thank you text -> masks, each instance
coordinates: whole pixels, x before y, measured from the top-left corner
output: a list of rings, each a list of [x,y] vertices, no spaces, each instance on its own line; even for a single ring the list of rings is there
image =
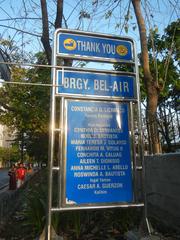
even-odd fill
[[[105,59],[109,61],[117,62],[123,60],[129,61],[133,61],[132,43],[130,40],[106,38],[101,36],[99,37],[84,35],[73,33],[74,34],[68,33],[64,33],[62,32],[58,34],[58,41],[59,43],[57,48],[57,52],[58,54],[73,55],[77,57],[82,56],[80,57],[89,58],[93,58],[93,59],[97,58],[97,60],[101,60]]]

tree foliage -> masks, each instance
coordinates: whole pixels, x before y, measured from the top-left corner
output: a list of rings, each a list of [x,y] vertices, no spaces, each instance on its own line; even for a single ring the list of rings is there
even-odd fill
[[[172,151],[172,141],[177,142],[175,135],[179,135],[178,128],[178,114],[177,110],[179,105],[178,101],[179,97],[180,86],[179,77],[179,61],[177,61],[178,52],[180,47],[179,37],[178,39],[179,29],[178,31],[180,21],[178,20],[170,24],[165,30],[165,34],[161,36],[155,30],[151,30],[148,40],[148,47],[150,63],[150,68],[153,78],[157,80],[158,86],[160,90],[158,95],[157,114],[157,120],[161,141],[163,144],[167,144],[167,151]],[[142,85],[144,100],[147,96],[146,88]]]
[[[159,86],[161,89],[159,99],[159,104],[164,100],[176,95],[176,92],[180,90],[179,75],[180,70],[179,69],[180,63],[179,59],[180,51],[180,43],[179,34],[180,20],[176,20],[178,21],[173,22],[167,26],[165,30],[165,34],[161,36],[153,30],[149,36],[148,47],[150,55],[151,68],[154,78],[157,77]],[[173,109],[176,105],[176,98],[172,98],[171,102]],[[153,49],[151,43],[153,37],[154,47]]]
[[[72,8],[72,12],[67,14],[64,7],[67,2],[62,0],[52,1],[41,0],[38,3],[34,2],[29,2],[22,1],[22,7],[20,11],[20,17],[15,17],[13,18],[7,14],[7,19],[2,19],[2,21],[7,21],[7,25],[1,24],[1,27],[6,27],[12,30],[13,29],[22,35],[21,53],[24,57],[24,36],[29,35],[40,38],[47,58],[47,63],[50,64],[52,51],[51,49],[52,31],[53,30],[63,26],[68,27],[68,20],[73,18],[73,23],[77,21],[76,28],[85,30],[85,26],[89,27],[94,22],[101,23],[100,18],[106,21],[105,28],[100,28],[101,32],[109,26],[110,26],[122,33],[124,28],[125,33],[128,34],[131,26],[132,30],[136,30],[138,26],[141,45],[143,72],[144,84],[143,86],[147,94],[147,117],[149,125],[149,133],[151,136],[151,142],[153,147],[152,152],[154,153],[159,151],[158,146],[159,142],[158,138],[156,113],[159,100],[160,97],[168,94],[169,88],[166,82],[171,82],[171,78],[175,79],[168,69],[173,68],[174,62],[172,56],[179,65],[179,44],[178,35],[172,25],[166,29],[164,36],[165,41],[161,39],[161,45],[159,45],[159,39],[153,39],[155,35],[152,34],[154,48],[157,42],[159,49],[168,49],[162,53],[172,57],[154,60],[158,56],[148,55],[148,47],[147,36],[148,24],[152,26],[151,22],[154,18],[153,8],[149,1],[132,0],[128,1],[124,1],[120,0],[116,1],[96,1],[89,2],[82,0],[78,1]],[[22,130],[21,135],[25,128],[33,130],[36,127],[40,129],[38,118],[44,117],[40,115],[38,117],[36,113],[32,108],[33,104],[28,106],[27,99],[33,97],[28,93],[34,90],[24,90],[24,93],[20,94],[19,99],[14,105],[8,106],[5,101],[4,105],[11,111],[11,115],[13,115],[13,110],[20,99],[25,102],[24,106],[20,106],[19,111],[15,110],[17,114],[17,119],[23,112],[26,107],[32,110],[33,118],[30,113],[25,113],[23,118],[30,117],[32,119],[29,123],[22,121],[17,122],[12,116],[6,117],[7,123],[12,126],[21,126]],[[22,81],[27,81],[32,78],[31,73],[25,69],[17,69],[17,73],[22,71],[22,75],[25,74],[25,79]],[[39,21],[38,26],[43,29],[40,32],[36,25],[30,23]],[[20,21],[26,28],[24,29],[19,27]],[[177,30],[179,31],[178,23],[173,23]],[[114,19],[113,26],[109,24],[112,18]],[[76,18],[72,14],[77,11]],[[157,34],[157,26],[154,26],[155,31]],[[32,122],[35,117],[38,122]],[[135,16],[138,24],[133,20]],[[71,65],[71,61],[64,64]],[[164,72],[163,70],[163,66],[167,66]],[[172,35],[174,40],[175,44],[172,43]],[[173,7],[174,1],[170,1]],[[176,12],[175,6],[173,11]],[[30,25],[31,29],[27,30]],[[23,88],[19,87],[19,91]],[[37,135],[39,130],[36,130]],[[13,27],[11,23],[14,23]]]
[[[20,152],[18,146],[14,145],[10,148],[6,148],[0,147],[0,163],[4,165],[6,165],[8,162],[8,164],[10,163],[11,164],[19,161],[20,157]]]
[[[41,160],[44,156],[47,160],[47,148],[49,121],[49,113],[50,91],[49,87],[42,84],[50,84],[50,70],[47,68],[38,67],[29,69],[20,67],[13,67],[11,73],[12,71],[12,79],[14,83],[10,85],[5,83],[1,89],[0,87],[0,101],[1,105],[0,114],[0,122],[6,125],[14,131],[17,131],[17,140],[22,142],[24,142],[24,148],[28,151],[29,155],[36,158],[36,160]],[[37,55],[38,59],[38,63],[42,62],[42,57],[44,60],[44,55],[40,54]]]

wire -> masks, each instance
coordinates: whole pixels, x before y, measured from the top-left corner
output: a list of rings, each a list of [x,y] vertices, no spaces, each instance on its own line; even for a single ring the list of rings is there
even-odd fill
[[[32,83],[20,82],[4,81],[0,79],[0,84],[7,84],[22,85],[37,86],[53,87],[64,87],[64,85],[62,84],[50,84],[36,83]]]
[[[53,68],[63,68],[66,66],[57,65],[59,66],[55,65],[52,65],[38,64],[25,63],[21,62],[6,62],[0,61],[0,64],[13,65],[20,65],[25,66],[38,67]]]
[[[8,84],[23,85],[37,86],[41,86],[54,87],[58,87],[62,85],[45,84],[37,83],[33,83],[19,82],[6,81],[0,80],[0,83],[3,84]]]
[[[53,68],[63,68],[66,66],[57,66],[51,65],[35,64],[28,63],[16,62],[4,62],[0,61],[0,64],[13,65],[20,65],[25,66],[38,67]],[[40,83],[35,83],[21,82],[5,81],[0,79],[0,83],[3,84],[11,84],[24,85],[39,86],[55,87],[58,87],[63,85],[46,84]]]

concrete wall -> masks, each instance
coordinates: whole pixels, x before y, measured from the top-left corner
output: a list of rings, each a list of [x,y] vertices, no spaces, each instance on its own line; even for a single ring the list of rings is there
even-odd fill
[[[167,154],[151,156],[145,156],[145,161],[146,179],[145,177],[147,195],[148,207],[148,214],[150,218],[155,219],[164,227],[180,232],[180,153],[175,153],[171,154]]]

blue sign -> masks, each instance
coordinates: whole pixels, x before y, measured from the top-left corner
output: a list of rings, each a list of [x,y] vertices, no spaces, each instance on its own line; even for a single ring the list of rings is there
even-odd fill
[[[67,154],[65,174],[66,183],[65,184],[65,196],[67,205],[118,203],[132,202],[133,198],[132,189],[131,159],[128,120],[128,104],[124,103],[97,102],[89,101],[84,101],[80,102],[73,100],[69,100],[67,103],[67,116],[66,139],[66,148]]]
[[[134,90],[135,78],[134,76],[120,75],[107,74],[99,73],[86,72],[68,71],[63,71],[63,72],[59,70],[58,72],[57,70],[57,84],[59,85],[57,89],[57,94],[61,94],[82,95],[97,96],[123,98],[135,98]]]
[[[57,53],[58,54],[68,56],[69,54],[72,58],[77,59],[81,58],[81,60],[84,59],[89,59],[101,61],[116,62],[123,61],[121,60],[129,61],[133,61],[132,45],[132,41],[128,40],[109,37],[105,37],[100,35],[94,36],[85,35],[78,33],[67,33],[59,32],[57,38],[58,38]]]

